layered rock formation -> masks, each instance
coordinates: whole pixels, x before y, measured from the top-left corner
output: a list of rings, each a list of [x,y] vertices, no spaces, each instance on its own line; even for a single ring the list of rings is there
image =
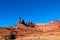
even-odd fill
[[[8,27],[4,28],[0,28],[0,40],[1,40],[5,39],[3,40],[15,39],[19,38],[20,39],[22,37],[29,37],[33,36],[34,37],[44,35],[55,35],[53,34],[57,35],[55,34],[60,35],[60,21],[56,20],[53,21],[46,24],[37,24],[30,22],[27,23],[27,25],[25,25],[21,23],[20,24],[20,20],[18,20],[18,24],[15,26],[10,27],[6,28]]]

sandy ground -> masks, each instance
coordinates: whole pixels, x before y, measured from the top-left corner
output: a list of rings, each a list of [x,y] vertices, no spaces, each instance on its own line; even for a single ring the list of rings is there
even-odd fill
[[[26,37],[18,38],[15,40],[60,40],[60,35],[48,35],[50,36],[45,36],[33,37]]]

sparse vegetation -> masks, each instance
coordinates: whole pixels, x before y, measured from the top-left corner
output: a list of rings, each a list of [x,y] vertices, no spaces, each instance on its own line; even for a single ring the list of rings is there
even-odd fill
[[[11,30],[11,28],[6,28],[7,30]]]
[[[60,29],[60,26],[59,27]]]
[[[11,34],[9,39],[13,39],[12,40],[16,39],[15,35],[13,34]]]

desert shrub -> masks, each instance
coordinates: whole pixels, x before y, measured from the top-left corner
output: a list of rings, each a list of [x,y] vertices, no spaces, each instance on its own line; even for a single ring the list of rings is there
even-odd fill
[[[18,29],[21,29],[19,26]]]
[[[11,30],[11,28],[6,28],[7,30]]]
[[[25,32],[27,31],[26,29]]]
[[[9,39],[16,39],[15,35],[13,34],[11,34]]]
[[[13,31],[16,33],[17,33],[17,31]]]
[[[60,26],[58,26],[59,27],[60,29]]]
[[[33,36],[36,37],[36,35]]]
[[[21,35],[19,36],[23,36],[25,35]]]

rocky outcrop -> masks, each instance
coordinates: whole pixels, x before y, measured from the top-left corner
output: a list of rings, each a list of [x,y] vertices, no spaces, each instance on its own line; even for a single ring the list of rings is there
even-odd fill
[[[37,27],[36,28],[41,30],[44,31],[54,30],[58,30],[60,27],[60,21],[59,20],[55,20],[46,24],[37,24]]]
[[[26,24],[30,27],[35,28],[35,25],[37,25],[31,22],[29,22]]]

